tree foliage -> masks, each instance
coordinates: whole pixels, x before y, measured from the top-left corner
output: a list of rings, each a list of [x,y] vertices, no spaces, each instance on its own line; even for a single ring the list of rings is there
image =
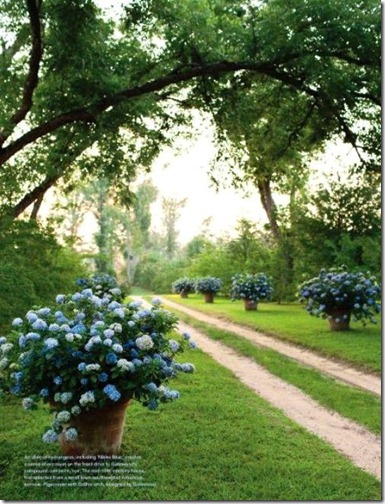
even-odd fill
[[[369,181],[365,178],[359,177],[347,184],[337,179],[330,181],[329,185],[323,185],[315,193],[310,196],[307,204],[297,208],[296,215],[290,231],[290,242],[296,253],[295,269],[302,274],[316,274],[317,270],[323,268],[337,267],[345,265],[352,271],[366,269],[380,277],[381,273],[381,193],[379,185]]]
[[[321,0],[269,0],[236,4],[228,0],[133,0],[125,6],[120,18],[100,9],[96,1],[26,0],[21,1],[0,0],[2,48],[0,58],[1,103],[0,110],[0,185],[3,212],[16,216],[61,178],[70,183],[75,167],[83,172],[109,176],[123,197],[134,172],[141,166],[147,167],[163,145],[172,141],[171,127],[176,124],[188,123],[188,107],[219,109],[227,98],[225,91],[244,87],[245,92],[276,101],[273,122],[288,117],[287,106],[296,112],[278,134],[290,140],[311,109],[317,124],[317,134],[322,139],[338,133],[358,151],[362,166],[374,170],[378,168],[380,120],[380,5],[373,0]],[[82,153],[93,154],[95,147],[104,162],[89,164]],[[261,106],[256,102],[250,113],[261,116]]]

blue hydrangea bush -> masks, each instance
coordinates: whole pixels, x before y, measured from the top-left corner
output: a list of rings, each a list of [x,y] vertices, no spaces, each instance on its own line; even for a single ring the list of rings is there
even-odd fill
[[[178,279],[172,283],[172,292],[177,293],[183,295],[187,295],[195,291],[195,280],[187,277],[183,277]]]
[[[230,289],[230,295],[232,300],[243,299],[249,300],[257,303],[262,299],[267,300],[272,298],[273,288],[270,280],[265,273],[258,273],[254,274],[238,274],[232,277],[232,283]]]
[[[223,285],[222,280],[216,277],[207,276],[207,277],[200,278],[196,279],[195,284],[195,291],[198,293],[212,293],[214,294],[221,290],[221,289]]]
[[[379,302],[381,295],[381,288],[374,276],[366,275],[362,272],[354,273],[350,273],[341,268],[328,271],[322,269],[319,276],[306,281],[299,286],[299,298],[301,302],[306,304],[306,309],[310,315],[330,319],[334,317],[336,322],[340,322],[338,317],[342,317],[347,320],[351,315],[354,322],[360,320],[365,326],[366,320],[376,324],[374,316],[380,312],[380,306]]]
[[[56,306],[30,310],[24,317],[13,319],[13,329],[9,335],[0,338],[0,389],[2,393],[8,392],[21,398],[23,407],[28,410],[36,408],[39,401],[50,404],[54,413],[53,426],[42,436],[45,442],[57,441],[62,430],[70,443],[77,438],[76,428],[64,429],[64,425],[83,411],[104,407],[122,400],[136,399],[151,410],[156,409],[159,404],[178,399],[179,392],[168,387],[166,383],[180,372],[190,373],[195,371],[194,364],[176,362],[175,355],[195,346],[187,333],[177,340],[166,336],[176,325],[177,319],[173,314],[161,308],[159,300],[154,300],[150,309],[144,309],[139,302],[123,303],[116,300],[122,294],[116,287],[108,288],[98,297],[90,287],[70,295],[57,295]]]

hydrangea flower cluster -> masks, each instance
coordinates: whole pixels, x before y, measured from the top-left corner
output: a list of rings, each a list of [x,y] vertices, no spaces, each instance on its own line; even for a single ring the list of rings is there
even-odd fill
[[[232,277],[232,283],[230,289],[230,295],[233,300],[240,299],[244,299],[252,301],[256,303],[262,299],[266,300],[271,299],[273,291],[270,279],[266,275],[265,273],[259,273],[255,274],[239,274]]]
[[[381,288],[375,277],[360,272],[356,273],[349,273],[343,268],[327,271],[323,269],[318,276],[307,281],[300,285],[299,290],[299,298],[302,303],[306,303],[306,309],[310,315],[329,319],[333,317],[333,313],[337,310],[342,313],[344,312],[347,319],[351,314],[354,321],[361,320],[365,326],[366,320],[375,323],[374,315],[380,312],[380,306],[378,302],[381,296]]]
[[[216,277],[212,277],[208,276],[208,277],[199,278],[195,280],[195,291],[198,293],[214,293],[214,294],[219,291],[220,291],[223,285],[222,280]]]
[[[115,299],[121,293],[109,288],[100,296],[96,295],[91,287],[70,295],[57,295],[56,306],[30,310],[25,317],[14,319],[11,334],[0,338],[0,392],[9,392],[21,398],[23,407],[28,410],[36,408],[39,401],[49,404],[55,413],[52,428],[44,434],[43,440],[47,442],[56,441],[63,430],[68,441],[74,441],[78,435],[70,419],[91,408],[101,408],[122,400],[136,399],[151,410],[156,409],[160,403],[171,401],[179,397],[179,392],[167,388],[166,383],[180,372],[191,373],[196,368],[190,363],[177,363],[174,359],[177,354],[195,346],[187,333],[178,341],[165,336],[176,325],[177,317],[160,307],[159,300],[154,299],[150,309],[144,309],[140,302],[121,303]]]
[[[116,278],[106,273],[100,273],[88,278],[80,278],[76,280],[76,284],[79,288],[79,290],[83,290],[87,288],[91,288],[96,296],[102,296],[105,292],[112,294],[117,301],[123,301],[125,294],[119,287]]]
[[[183,277],[178,279],[172,283],[172,292],[177,293],[183,295],[187,295],[195,291],[195,280],[187,277]]]

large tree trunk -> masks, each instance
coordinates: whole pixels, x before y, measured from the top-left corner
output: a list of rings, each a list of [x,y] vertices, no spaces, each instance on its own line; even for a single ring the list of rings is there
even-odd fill
[[[257,184],[260,196],[261,202],[268,218],[272,234],[277,243],[280,238],[280,231],[279,226],[277,220],[277,210],[275,202],[273,198],[269,179],[262,179],[257,181]]]
[[[265,178],[256,181],[260,195],[260,199],[269,221],[271,231],[279,250],[279,254],[282,259],[282,266],[278,266],[279,270],[279,281],[280,289],[276,289],[277,300],[279,304],[285,296],[286,289],[292,281],[293,273],[293,258],[287,242],[287,237],[282,233],[277,220],[277,208],[273,197],[269,178]]]
[[[30,220],[37,220],[38,213],[41,207],[43,201],[44,195],[43,193],[40,197],[38,197],[34,203],[32,211],[30,216]]]
[[[133,267],[133,263],[134,257],[132,254],[131,231],[130,229],[126,229],[126,248],[125,255],[126,269],[126,273],[127,281],[130,286],[132,286],[133,282],[133,273],[134,275]]]

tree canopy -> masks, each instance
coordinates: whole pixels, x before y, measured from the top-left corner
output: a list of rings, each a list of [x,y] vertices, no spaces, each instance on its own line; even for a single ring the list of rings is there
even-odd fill
[[[312,130],[322,140],[339,134],[357,150],[361,169],[379,171],[380,139],[380,68],[381,6],[373,0],[268,0],[237,2],[229,0],[133,0],[125,2],[120,14],[101,9],[97,0],[0,0],[1,17],[0,24],[1,51],[0,56],[0,188],[2,212],[15,216],[44,195],[45,191],[60,179],[69,184],[74,171],[108,177],[123,197],[138,167],[148,167],[163,145],[172,142],[172,126],[189,123],[189,108],[195,107],[218,112],[234,89],[263,100],[264,93],[277,98],[269,109],[270,114],[277,110],[273,120],[286,122],[279,132],[288,143],[311,123],[317,127]],[[260,103],[251,101],[248,115],[262,116]],[[297,110],[296,116],[286,123],[288,103]]]

